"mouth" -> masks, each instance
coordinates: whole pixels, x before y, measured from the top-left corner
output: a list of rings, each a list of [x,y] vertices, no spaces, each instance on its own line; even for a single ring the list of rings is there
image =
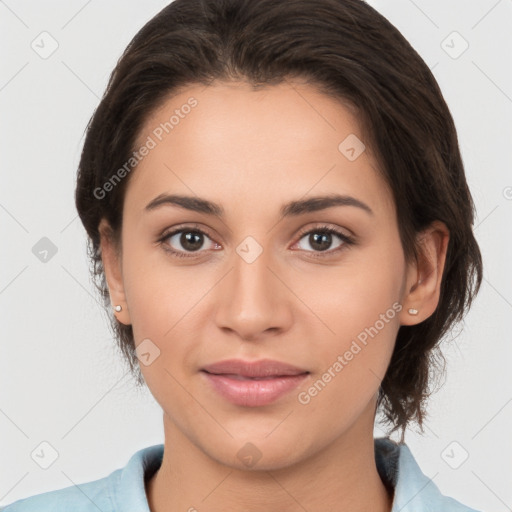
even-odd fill
[[[225,399],[236,405],[248,407],[257,407],[271,404],[294,389],[302,383],[311,372],[282,362],[270,360],[264,360],[253,362],[248,362],[241,360],[226,360],[206,366],[201,371],[212,389]]]
[[[234,374],[218,374],[209,372],[205,372],[210,374],[211,375],[223,376],[230,379],[237,380],[253,381],[264,380],[269,380],[283,377],[287,377],[290,375],[275,375],[269,376],[253,377],[249,377],[244,375]]]
[[[309,373],[307,370],[285,363],[279,361],[267,359],[252,362],[238,359],[229,359],[205,366],[202,370],[211,374],[220,375],[235,375],[248,378],[263,378],[276,377],[291,376]]]

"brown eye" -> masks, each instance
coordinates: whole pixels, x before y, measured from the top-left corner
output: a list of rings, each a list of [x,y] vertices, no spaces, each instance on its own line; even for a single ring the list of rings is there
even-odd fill
[[[202,253],[206,252],[203,248],[209,249],[221,247],[211,240],[209,236],[201,230],[188,228],[180,228],[166,234],[159,240],[167,251],[178,257],[193,257],[195,253]]]
[[[204,243],[203,234],[196,232],[188,231],[183,231],[179,233],[178,241],[180,245],[187,251],[196,251],[200,249]]]
[[[341,249],[346,245],[350,245],[354,243],[352,239],[343,233],[333,228],[326,226],[323,227],[315,228],[302,234],[299,243],[300,247],[300,241],[304,240],[307,242],[300,248],[308,252],[315,252],[317,253],[328,252],[329,255]],[[336,244],[333,249],[333,244]],[[306,246],[309,245],[310,249]]]

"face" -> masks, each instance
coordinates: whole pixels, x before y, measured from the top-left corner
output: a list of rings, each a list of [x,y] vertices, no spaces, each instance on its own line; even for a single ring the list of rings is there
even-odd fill
[[[392,195],[376,166],[353,111],[307,84],[287,83],[255,91],[245,83],[217,83],[209,87],[191,86],[169,100],[146,121],[137,145],[149,148],[129,179],[123,208],[122,251],[117,275],[112,264],[107,275],[114,304],[124,304],[118,320],[133,326],[135,342],[142,356],[141,369],[147,385],[164,412],[166,429],[180,435],[214,460],[230,466],[244,467],[244,449],[257,457],[259,468],[281,468],[317,453],[330,444],[360,433],[373,432],[376,395],[390,360],[398,329],[403,319],[402,303],[411,275],[405,263]],[[212,364],[234,359],[249,362],[271,360],[295,367],[295,377],[280,366],[258,368],[273,374],[262,379],[249,378],[235,367],[207,374],[204,369]],[[338,202],[319,199],[325,197],[341,196]],[[176,202],[165,196],[188,197]]]

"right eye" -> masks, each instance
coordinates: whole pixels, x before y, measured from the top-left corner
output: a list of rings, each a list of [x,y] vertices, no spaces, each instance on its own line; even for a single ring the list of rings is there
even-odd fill
[[[194,253],[203,252],[205,251],[201,251],[208,239],[213,245],[212,249],[217,249],[221,247],[215,242],[203,231],[197,228],[188,227],[181,227],[164,234],[159,240],[163,245],[165,250],[178,257],[195,257]]]

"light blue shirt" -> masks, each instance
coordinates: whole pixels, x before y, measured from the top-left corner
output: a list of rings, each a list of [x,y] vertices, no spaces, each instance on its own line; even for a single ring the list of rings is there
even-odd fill
[[[106,477],[86,483],[40,494],[16,501],[0,509],[1,512],[150,512],[145,491],[144,478],[146,474],[151,475],[159,468],[163,457],[164,445],[160,444],[142,449],[133,454],[125,467],[115,470]],[[375,452],[377,468],[384,483],[394,488],[394,497],[391,512],[478,512],[451,498],[443,495],[432,481],[423,474],[406,444],[397,444],[387,438],[375,438]]]

